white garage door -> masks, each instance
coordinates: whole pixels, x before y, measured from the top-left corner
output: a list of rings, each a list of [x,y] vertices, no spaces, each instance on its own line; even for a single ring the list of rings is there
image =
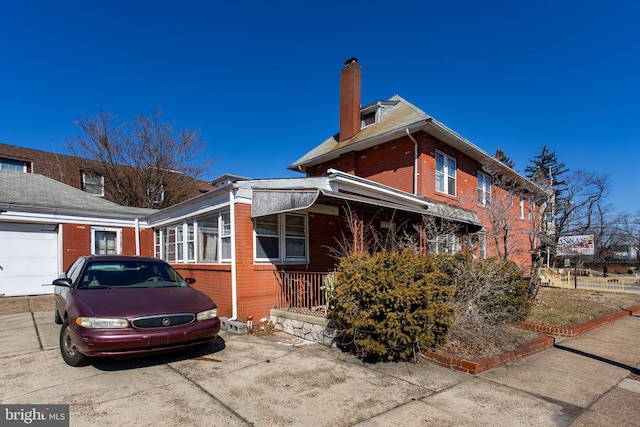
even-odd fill
[[[41,285],[46,283],[50,284],[58,275],[58,235],[56,225],[40,224],[0,223],[0,296],[36,295],[53,293],[54,288],[50,286],[45,287]]]

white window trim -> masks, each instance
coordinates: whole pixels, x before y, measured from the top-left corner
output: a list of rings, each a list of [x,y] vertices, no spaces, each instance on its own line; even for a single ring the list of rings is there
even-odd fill
[[[440,151],[436,150],[436,156],[439,155],[443,156],[444,161],[443,164],[443,189],[440,191],[437,187],[437,177],[439,172],[437,168],[437,160],[434,156],[434,158],[436,164],[435,171],[435,175],[436,179],[435,184],[436,186],[435,191],[446,195],[455,197],[457,194],[457,159],[444,153]],[[455,187],[453,194],[449,193],[449,169],[448,165],[449,161],[453,161],[455,168],[453,176]]]
[[[490,176],[482,171],[477,171],[477,179],[478,183],[477,188],[478,192],[482,191],[482,200],[478,200],[478,204],[482,206],[486,206],[490,205],[491,201],[491,192],[492,180]]]
[[[223,219],[222,218],[225,213],[229,214],[229,211],[221,211],[212,213],[205,216],[210,217],[217,216],[218,228],[217,242],[218,248],[217,254],[218,258],[215,262],[198,262],[199,247],[200,241],[198,230],[199,227],[198,218],[189,218],[182,222],[170,224],[159,228],[154,228],[154,256],[170,263],[185,264],[217,264],[230,263],[232,258],[222,258],[222,238],[227,237],[232,238],[231,234],[222,236]],[[176,260],[167,260],[166,257],[164,240],[166,231],[170,229],[176,229],[176,239],[174,243],[174,252],[176,255]],[[193,226],[193,257],[189,257],[189,239],[188,234],[189,230],[189,226]],[[182,243],[182,257],[178,258],[179,253],[178,248]],[[182,241],[178,241],[178,228],[182,233]]]
[[[233,225],[231,219],[231,211],[221,211],[218,215],[218,230],[219,228],[218,239],[219,251],[218,251],[220,263],[229,263],[232,261],[233,255],[232,253],[229,254],[230,256],[226,258],[223,257],[223,239],[228,238],[229,240],[232,239],[232,229]],[[229,224],[230,228],[228,234],[223,234],[225,233],[224,226],[224,222],[223,218],[225,214],[229,215]],[[230,252],[232,250],[230,241]]]
[[[10,165],[16,166],[18,167],[22,166],[22,173],[28,173],[30,168],[31,168],[31,163],[26,161],[21,160],[17,160],[8,158],[0,157],[0,170],[12,170],[12,169],[8,167]],[[7,167],[2,167],[3,164],[7,166]]]
[[[121,254],[122,250],[122,231],[120,228],[100,227],[91,227],[91,254],[94,255],[96,254],[96,243],[95,232],[98,231],[116,232],[116,254]]]
[[[254,262],[261,264],[267,263],[290,264],[309,264],[309,225],[308,216],[305,214],[282,213],[277,214],[278,258],[259,258],[257,255],[257,249],[256,238],[259,236],[256,232],[255,221],[254,219],[253,236],[253,254]],[[287,215],[292,216],[304,217],[304,229],[305,255],[304,259],[297,257],[286,257],[286,222],[285,218]]]
[[[525,211],[524,203],[524,199],[520,199],[519,204],[519,213],[520,219],[524,219],[524,209]]]
[[[101,197],[104,197],[105,192],[104,177],[102,174],[96,173],[92,173],[95,177],[99,177],[100,179],[100,194],[95,193],[91,193],[86,190],[86,179],[88,174],[92,174],[84,171],[82,173],[82,190],[90,194]]]

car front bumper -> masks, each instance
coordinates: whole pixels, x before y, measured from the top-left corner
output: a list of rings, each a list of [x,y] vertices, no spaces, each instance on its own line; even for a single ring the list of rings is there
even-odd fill
[[[216,338],[220,329],[220,318],[215,318],[174,327],[141,329],[132,328],[120,329],[92,329],[80,327],[72,327],[72,341],[80,353],[92,357],[133,355],[160,352],[173,349],[188,347],[206,342]]]

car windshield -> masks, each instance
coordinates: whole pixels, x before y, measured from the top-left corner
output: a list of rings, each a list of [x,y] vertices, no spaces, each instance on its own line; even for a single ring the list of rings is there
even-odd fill
[[[98,260],[90,263],[85,270],[78,287],[90,289],[91,288],[100,289],[122,287],[171,287],[188,286],[185,281],[172,267],[167,264],[162,262],[144,261],[102,261]]]

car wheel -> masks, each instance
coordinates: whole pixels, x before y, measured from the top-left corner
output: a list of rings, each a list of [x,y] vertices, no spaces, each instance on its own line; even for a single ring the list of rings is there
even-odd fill
[[[76,367],[87,365],[89,360],[88,357],[80,353],[72,341],[71,334],[71,328],[67,319],[65,319],[62,325],[60,333],[60,349],[63,360],[69,365]]]
[[[61,317],[58,311],[57,306],[55,309],[54,316],[54,320],[55,324],[61,325],[63,322]]]

